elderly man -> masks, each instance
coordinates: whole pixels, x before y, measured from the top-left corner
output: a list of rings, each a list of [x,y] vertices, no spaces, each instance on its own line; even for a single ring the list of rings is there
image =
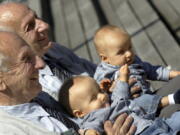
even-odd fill
[[[28,103],[35,97],[36,97],[41,90],[41,86],[38,80],[38,70],[44,67],[44,63],[42,59],[34,54],[29,47],[25,41],[20,38],[20,37],[13,33],[0,31],[0,62],[1,60],[0,69],[0,114],[2,113],[1,111],[7,112],[10,116],[7,117],[12,117],[12,121],[13,123],[14,116],[28,126],[23,129],[33,129],[33,124],[29,124],[28,121],[24,122],[24,120],[30,121],[42,128],[34,128],[39,130],[37,131],[39,132],[44,128],[51,132],[60,133],[67,131],[67,127],[63,125],[60,121],[52,117],[39,105],[35,103]],[[116,133],[112,132],[120,132],[118,127],[122,123],[117,121],[124,121],[128,115],[122,114],[124,115],[118,118],[120,119],[115,122],[116,126],[114,128],[108,121],[105,125],[105,128],[108,135]],[[129,131],[132,135],[135,129],[132,127]],[[3,120],[8,116],[7,115],[3,115]],[[3,125],[0,120],[1,129]],[[132,119],[128,119],[128,121],[132,122]],[[22,128],[24,126],[20,126],[21,122],[18,126]],[[4,124],[6,125],[8,121]],[[2,129],[0,132],[2,133]],[[43,132],[46,133],[46,131]]]

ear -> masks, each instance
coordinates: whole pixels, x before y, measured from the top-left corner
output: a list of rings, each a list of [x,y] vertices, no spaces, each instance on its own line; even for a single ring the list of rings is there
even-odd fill
[[[7,87],[4,81],[0,78],[0,91],[4,91],[8,88]]]
[[[79,118],[85,116],[85,113],[79,110],[73,110],[73,114],[74,116]]]
[[[108,57],[101,53],[100,56],[101,60],[104,62],[108,63]]]

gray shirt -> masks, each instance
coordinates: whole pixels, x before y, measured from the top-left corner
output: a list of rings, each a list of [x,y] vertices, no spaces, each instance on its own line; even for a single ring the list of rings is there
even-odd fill
[[[151,91],[149,83],[148,84],[147,80],[153,80],[168,81],[169,79],[169,72],[170,72],[167,68],[160,66],[156,65],[151,65],[151,64],[147,62],[143,62],[138,56],[135,56],[134,64],[133,62],[130,66],[129,64],[130,76],[131,77],[136,78],[137,82],[134,85],[140,86],[143,92],[146,93],[151,93]],[[98,83],[99,82],[103,79],[105,78],[109,78],[111,80],[117,80],[115,79],[119,76],[119,72],[120,66],[116,66],[108,64],[104,62],[101,62],[98,66],[94,75],[95,81],[96,79]]]
[[[105,120],[111,120],[113,121],[118,115],[123,113],[127,113],[134,118],[134,123],[137,127],[136,135],[137,134],[138,134],[148,127],[153,124],[153,120],[155,117],[160,98],[162,98],[156,95],[151,95],[145,94],[142,96],[133,100],[129,100],[128,88],[128,84],[124,82],[119,81],[115,82],[118,83],[115,87],[113,93],[111,97],[111,102],[112,102],[110,107],[108,107],[96,110],[90,113],[84,117],[82,118],[74,118],[74,122],[75,120],[80,126],[80,128],[85,129],[94,129],[100,132],[101,134],[103,131],[103,124]]]

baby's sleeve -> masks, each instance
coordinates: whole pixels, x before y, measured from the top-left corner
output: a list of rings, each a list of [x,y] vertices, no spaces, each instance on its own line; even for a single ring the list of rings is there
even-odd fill
[[[121,80],[116,80],[115,83],[115,87],[113,88],[113,92],[111,97],[111,101],[114,102],[118,101],[122,99],[128,99],[129,97],[129,87],[128,83],[120,81]]]

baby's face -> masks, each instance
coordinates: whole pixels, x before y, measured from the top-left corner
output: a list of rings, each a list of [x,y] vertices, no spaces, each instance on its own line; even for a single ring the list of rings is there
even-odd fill
[[[112,32],[111,36],[111,40],[109,40],[109,44],[107,45],[108,49],[107,62],[112,65],[121,66],[125,64],[131,65],[129,64],[133,63],[134,59],[134,54],[132,48],[132,46],[130,38],[127,34],[123,34],[119,32],[114,32],[114,33]]]
[[[74,84],[73,88],[78,88],[78,90],[77,90],[72,93],[71,93],[73,100],[71,100],[75,103],[76,101],[76,106],[77,104],[79,108],[75,108],[81,110],[85,115],[95,110],[109,106],[109,102],[108,95],[105,93],[101,92],[99,86],[93,78],[87,77],[88,78],[82,81],[76,85],[77,84]]]

